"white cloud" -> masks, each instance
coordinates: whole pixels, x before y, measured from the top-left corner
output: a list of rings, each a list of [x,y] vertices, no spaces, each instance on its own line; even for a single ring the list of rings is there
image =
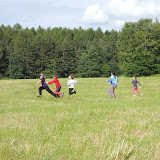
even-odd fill
[[[90,7],[89,5],[83,14],[81,21],[87,23],[105,23],[108,19],[107,15],[105,15],[103,11],[100,7],[99,5],[91,5]]]
[[[156,14],[157,14],[156,11],[157,6],[156,5],[153,1],[149,1],[145,0],[147,1],[133,0],[111,0],[109,4],[110,12],[116,19],[116,17],[119,18],[126,18],[130,17],[130,18],[132,17],[137,18],[144,17],[150,15],[148,16],[152,16]],[[159,12],[160,14],[160,11]]]
[[[15,1],[11,0],[0,0],[1,4],[18,4],[16,5],[23,4],[32,5],[36,4],[46,6],[62,8],[62,7],[77,8],[84,8],[89,5],[96,2],[98,0],[13,0]]]
[[[114,23],[114,25],[118,27],[120,27],[124,25],[125,23],[125,21],[123,20],[116,20],[112,22]]]
[[[13,25],[19,23],[26,27],[26,26],[31,27],[31,26],[36,27],[40,25],[46,28],[47,26],[56,27],[58,26],[72,28],[81,26],[86,29],[91,27],[97,30],[97,27],[101,27],[105,30],[109,30],[113,29],[120,30],[123,26],[126,21],[137,21],[142,18],[152,18],[153,20],[160,17],[160,0],[44,0],[0,0],[1,3],[0,8],[0,20],[1,24],[9,25]]]
[[[142,18],[152,18],[153,20],[160,17],[160,1],[156,0],[110,0],[111,1],[105,0],[100,0],[95,2],[95,5],[92,4],[92,5],[87,6],[82,16],[82,22],[88,24],[89,22],[92,26],[92,23],[97,23],[97,28],[98,26],[98,25],[106,26],[106,29],[118,29],[120,30],[123,26],[125,22],[132,21],[137,21]],[[100,10],[99,11],[99,12],[96,11]]]

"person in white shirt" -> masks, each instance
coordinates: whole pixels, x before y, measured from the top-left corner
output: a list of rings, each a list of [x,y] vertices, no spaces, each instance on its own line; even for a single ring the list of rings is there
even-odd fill
[[[72,77],[70,74],[69,79],[67,83],[67,85],[69,89],[69,95],[76,94],[76,91],[72,92],[74,88],[74,84],[77,84],[77,80],[73,80],[73,75]]]

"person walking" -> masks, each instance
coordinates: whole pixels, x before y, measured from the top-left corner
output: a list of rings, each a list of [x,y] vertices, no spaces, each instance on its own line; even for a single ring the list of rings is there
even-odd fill
[[[111,86],[108,88],[107,93],[108,93],[110,98],[114,97],[116,100],[117,97],[115,91],[115,90],[118,85],[117,81],[118,83],[119,81],[119,80],[117,76],[116,77],[115,72],[112,72],[111,75],[110,80],[106,80],[107,82],[111,82]]]

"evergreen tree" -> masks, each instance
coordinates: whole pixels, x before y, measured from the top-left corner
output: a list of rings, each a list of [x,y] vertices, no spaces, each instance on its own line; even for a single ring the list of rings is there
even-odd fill
[[[138,76],[145,75],[160,74],[160,24],[158,20],[154,22],[150,19],[142,19],[137,22],[126,22],[120,33],[114,30],[102,32],[101,28],[97,28],[97,31],[90,28],[86,30],[82,29],[82,27],[70,29],[59,27],[43,29],[40,25],[37,29],[33,28],[29,29],[27,28],[23,29],[21,25],[17,23],[13,27],[1,25],[0,28],[0,77],[6,76],[25,78],[38,78],[41,72],[45,73],[48,77],[52,77],[54,73],[57,74],[61,77],[68,77],[69,74],[76,74],[77,76],[86,77],[109,76],[111,71],[115,71],[118,74],[123,74],[127,76],[131,76],[136,73]],[[16,56],[22,62],[23,59],[23,68],[21,63],[18,64],[24,69],[19,69],[21,76],[17,73],[18,76],[13,75],[13,64],[12,62]]]
[[[138,76],[142,75],[146,76],[149,75],[156,74],[158,70],[156,62],[157,56],[156,57],[157,52],[154,51],[155,42],[152,31],[153,31],[153,25],[154,25],[151,19],[142,19],[137,22],[133,23],[126,23],[124,27],[118,36],[117,46],[119,51],[119,58],[121,69],[124,74],[128,76],[131,76],[135,74]]]
[[[98,54],[95,50],[94,47],[90,47],[88,53],[87,55],[87,53],[83,53],[80,58],[79,63],[78,70],[78,74],[76,75],[83,77],[99,77],[100,75],[100,70],[101,66],[100,64],[100,60],[99,60],[100,58]]]
[[[17,79],[24,78],[24,74],[23,73],[24,71],[24,67],[23,63],[24,65],[24,61],[21,55],[14,53],[10,56],[10,64],[11,62],[10,71],[10,78],[15,79]]]

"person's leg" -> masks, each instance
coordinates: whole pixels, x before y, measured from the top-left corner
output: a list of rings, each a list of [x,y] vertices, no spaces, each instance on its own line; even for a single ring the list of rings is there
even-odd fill
[[[112,88],[114,97],[116,100],[117,97],[115,91],[116,86],[113,86]]]
[[[56,90],[56,92],[60,92],[61,88],[62,87],[57,87]]]
[[[71,90],[71,94],[76,94],[76,91],[73,91],[74,88],[71,88],[72,90]],[[73,92],[72,91],[73,91]]]
[[[64,92],[60,92],[61,88],[62,87],[57,87],[56,94],[59,94],[60,97],[60,94],[63,98]]]
[[[62,92],[60,92],[61,88],[62,87],[56,87],[55,92],[55,94],[62,95]]]
[[[50,90],[48,86],[45,87],[45,88],[49,93],[55,97],[60,97],[58,96],[60,95],[56,94]]]
[[[136,91],[141,95],[141,93],[136,87]]]
[[[70,95],[70,88],[68,88],[68,95]]]
[[[112,98],[112,92],[113,94],[112,90],[112,86],[110,86],[107,91],[108,95],[109,93],[110,98]]]
[[[42,86],[40,87],[39,88],[39,95],[42,95],[42,90],[45,88]]]
[[[136,87],[133,87],[132,90],[134,96],[135,94],[134,89],[135,91]]]
[[[42,86],[40,87],[39,88],[39,96],[36,97],[40,98],[42,97],[42,90],[45,88]]]
[[[76,92],[72,92],[73,90],[73,88],[69,88],[69,95],[72,95],[74,93]]]
[[[70,87],[69,90],[68,95],[70,95]]]

